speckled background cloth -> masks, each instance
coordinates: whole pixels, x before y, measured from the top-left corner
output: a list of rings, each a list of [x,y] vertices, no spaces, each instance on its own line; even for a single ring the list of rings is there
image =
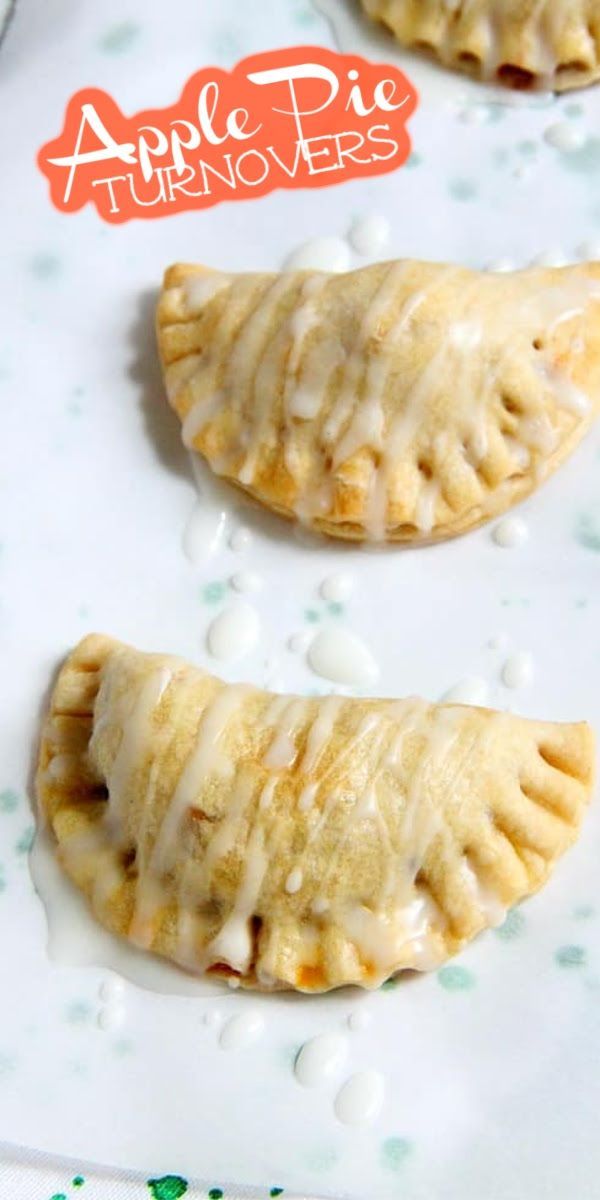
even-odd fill
[[[289,1200],[313,1200],[312,1197],[299,1197],[275,1185],[263,1189],[223,1186],[189,1180],[178,1174],[170,1173],[148,1179],[131,1173],[88,1164],[79,1164],[0,1143],[0,1194],[8,1200],[80,1200],[180,1200],[183,1196],[190,1200],[273,1200],[278,1197],[285,1197]]]

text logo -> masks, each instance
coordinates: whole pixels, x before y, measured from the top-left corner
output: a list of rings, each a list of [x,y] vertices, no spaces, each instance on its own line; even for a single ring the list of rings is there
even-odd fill
[[[262,196],[278,188],[318,187],[395,170],[407,160],[411,147],[406,125],[417,104],[417,93],[398,68],[312,46],[258,54],[242,61],[230,72],[216,68],[201,69],[188,80],[178,101],[170,108],[147,110],[127,118],[107,92],[89,87],[76,93],[68,104],[62,133],[39,150],[38,165],[49,182],[52,203],[63,212],[75,212],[90,201],[104,220],[114,223],[206,208],[221,202]]]

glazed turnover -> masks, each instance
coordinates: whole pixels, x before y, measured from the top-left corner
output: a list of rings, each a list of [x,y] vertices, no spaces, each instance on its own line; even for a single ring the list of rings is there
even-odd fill
[[[445,64],[484,79],[495,80],[520,88],[543,88],[561,91],[584,86],[600,77],[600,7],[597,0],[362,0],[363,7],[369,16],[383,23],[403,45],[426,51]]]
[[[600,264],[550,270],[536,269],[501,275],[424,262],[402,261],[377,264],[344,275],[313,272],[228,274],[196,266],[175,266],[167,272],[157,314],[158,337],[169,401],[182,420],[184,444],[203,455],[215,472],[246,490],[268,508],[339,538],[421,542],[453,536],[488,520],[531,492],[572,450],[594,419],[600,394]]]
[[[476,708],[405,701],[271,695],[250,686],[226,684],[176,658],[139,652],[106,637],[92,635],[75,648],[59,674],[43,731],[37,779],[40,812],[50,825],[63,868],[88,899],[98,920],[117,934],[192,971],[237,976],[244,986],[319,991],[350,983],[372,988],[402,968],[432,969],[545,881],[558,857],[576,838],[592,784],[593,739],[586,724],[555,725]]]

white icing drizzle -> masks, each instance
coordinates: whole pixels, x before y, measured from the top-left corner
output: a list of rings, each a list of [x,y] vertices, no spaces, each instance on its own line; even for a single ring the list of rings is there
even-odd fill
[[[185,307],[192,316],[202,312],[207,303],[211,300],[221,291],[231,285],[231,277],[223,273],[214,271],[208,271],[204,274],[192,274],[185,279],[183,286],[183,292]]]
[[[310,782],[303,787],[298,800],[298,809],[302,812],[308,812],[314,805],[318,788],[318,782]]]
[[[244,866],[241,882],[238,887],[232,912],[217,935],[210,944],[207,951],[208,959],[213,962],[222,962],[242,974],[247,972],[251,964],[252,948],[251,919],[255,911],[262,884],[269,861],[264,844],[264,835],[261,826],[255,823],[252,828],[246,847]]]
[[[115,703],[121,714],[122,735],[120,745],[107,779],[109,794],[107,810],[107,823],[116,835],[125,827],[124,805],[126,801],[129,777],[147,743],[149,725],[156,709],[173,676],[173,669],[161,665],[144,683],[138,694],[127,694]],[[101,732],[101,726],[95,725],[90,744],[90,753],[94,754],[94,742]]]
[[[312,774],[318,767],[321,756],[331,737],[337,719],[343,707],[343,702],[339,697],[329,696],[324,699],[320,705],[316,716],[310,728],[301,765],[302,774]]]
[[[461,863],[461,873],[468,890],[472,896],[476,905],[489,926],[494,927],[500,926],[506,918],[507,908],[490,887],[483,882],[467,858]]]

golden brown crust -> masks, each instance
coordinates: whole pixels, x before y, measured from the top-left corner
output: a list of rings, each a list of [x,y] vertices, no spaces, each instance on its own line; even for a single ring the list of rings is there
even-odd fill
[[[443,0],[360,0],[367,14],[387,27],[403,45],[426,52],[446,65],[480,78],[497,81],[520,89],[541,88],[564,91],[589,85],[600,77],[600,11],[595,0],[468,0],[456,0],[455,5]]]
[[[52,829],[62,866],[87,897],[98,920],[109,929],[192,970],[237,975],[244,986],[320,991],[351,982],[372,988],[397,969],[435,967],[545,880],[557,858],[576,837],[592,784],[593,738],[587,725],[552,725],[460,706],[355,699],[274,697],[248,686],[226,685],[177,659],[140,653],[108,638],[92,635],[76,646],[59,675],[43,731],[37,778],[38,802]]]
[[[311,273],[228,275],[200,267],[179,264],[167,270],[157,315],[158,339],[169,401],[182,419],[184,442],[203,455],[216,472],[244,489],[269,508],[339,538],[423,542],[450,537],[483,523],[527,495],[563,461],[590,426],[600,393],[600,264],[556,270],[537,269],[499,276],[435,264],[408,261],[377,264],[342,276]]]

